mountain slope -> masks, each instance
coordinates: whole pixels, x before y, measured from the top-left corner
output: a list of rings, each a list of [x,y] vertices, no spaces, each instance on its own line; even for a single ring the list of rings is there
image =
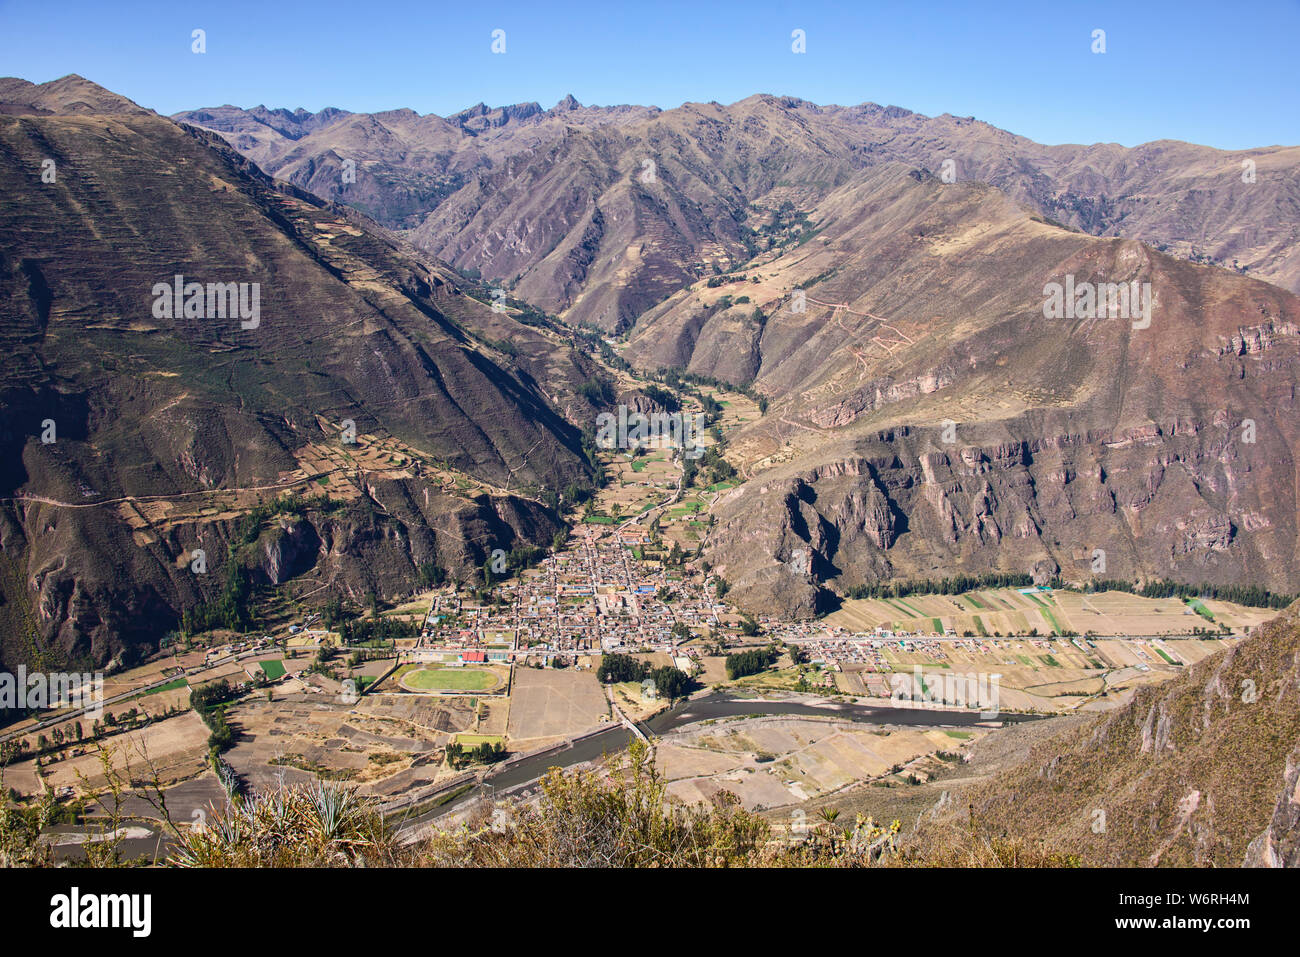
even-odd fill
[[[972,810],[983,831],[1004,834],[1080,854],[1086,863],[1116,866],[1300,867],[1300,618],[1295,605],[1249,638],[1198,663],[1173,681],[1140,687],[1131,703],[1034,747],[1022,764],[1000,771],[995,780],[950,795],[950,803],[920,829],[921,841],[938,837],[945,822],[959,822]]]
[[[359,215],[273,182],[213,136],[147,113],[45,115],[38,106],[0,118],[3,187],[10,200],[0,212],[0,335],[8,358],[0,385],[5,424],[0,437],[0,584],[5,661],[95,662],[151,648],[184,610],[219,598],[234,564],[246,569],[254,586],[302,582],[295,594],[400,595],[412,589],[418,566],[432,563],[459,575],[482,564],[490,548],[549,542],[561,519],[536,493],[591,481],[579,434],[558,409],[584,420],[595,413],[576,392],[594,368],[545,329],[525,326],[462,293],[448,269],[425,261]],[[259,284],[257,316],[165,314],[155,288],[179,275],[191,282]],[[88,85],[66,100],[91,104],[107,94]],[[259,504],[271,509],[248,529],[240,519]],[[302,500],[289,510],[267,503],[286,493]],[[208,555],[205,575],[191,571],[198,547]],[[54,182],[40,179],[45,159],[55,161]]]
[[[730,456],[748,482],[720,496],[705,550],[737,600],[759,610],[824,608],[827,581],[837,590],[889,578],[941,578],[956,572],[1040,571],[1076,580],[1093,577],[1094,550],[1105,552],[1105,577],[1167,577],[1195,583],[1253,582],[1286,593],[1299,587],[1295,399],[1300,369],[1300,299],[1274,286],[1169,257],[1129,240],[1101,239],[1060,229],[1021,209],[997,190],[976,184],[946,184],[920,171],[884,166],[857,176],[814,209],[822,230],[806,242],[679,293],[644,314],[627,339],[626,358],[643,369],[679,367],[700,375],[748,383],[770,400],[766,416],[729,437]],[[1153,299],[1150,327],[1135,329],[1133,319],[1044,318],[1044,288],[1072,276],[1079,283],[1149,283]],[[790,561],[794,551],[808,552],[811,564]]]
[[[922,116],[892,107],[824,107],[791,98],[755,96],[731,105],[689,104],[638,121],[573,130],[528,152],[487,161],[408,233],[412,241],[574,322],[628,333],[627,359],[644,370],[672,367],[753,387],[772,403],[766,419],[731,438],[732,458],[751,482],[720,497],[706,550],[739,601],[756,610],[813,613],[853,586],[879,580],[999,570],[1090,578],[1094,552],[1105,552],[1107,575],[1222,583],[1252,581],[1286,593],[1300,588],[1294,415],[1298,315],[1294,296],[1223,269],[1195,268],[1180,258],[1211,260],[1295,286],[1298,150],[1280,147],[1231,153],[1185,144],[1043,146],[967,118]],[[1155,291],[1156,326],[1146,334],[1119,321],[1044,321],[1042,288],[1069,275],[1086,282],[1146,281]],[[796,287],[811,299],[804,314],[786,308]],[[1254,182],[1243,181],[1246,160],[1254,163]],[[1131,242],[1150,239],[1172,255]],[[789,558],[808,551],[810,568]]]
[[[22,79],[11,77],[0,78],[0,114],[29,115],[85,115],[108,114],[143,116],[153,114],[127,98],[94,84],[75,74],[42,84],[34,84]]]

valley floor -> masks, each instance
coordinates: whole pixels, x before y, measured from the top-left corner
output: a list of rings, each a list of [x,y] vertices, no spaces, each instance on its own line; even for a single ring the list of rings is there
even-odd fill
[[[165,792],[173,819],[192,826],[225,800],[208,761],[208,730],[188,705],[190,691],[223,680],[248,688],[226,711],[237,740],[222,756],[247,788],[262,792],[317,777],[347,782],[416,826],[455,820],[483,793],[522,793],[546,768],[599,762],[648,730],[670,801],[709,802],[726,790],[789,836],[823,805],[881,816],[924,811],[954,784],[982,774],[1002,745],[981,745],[979,763],[966,765],[974,743],[1006,739],[1008,749],[1073,716],[1019,725],[1017,715],[1067,715],[1115,708],[1142,685],[1163,681],[1247,634],[1275,613],[1226,603],[1046,589],[988,588],[960,594],[850,600],[821,621],[758,617],[753,635],[695,555],[713,502],[729,482],[683,488],[680,453],[659,447],[642,454],[604,453],[610,482],[587,507],[567,545],[480,597],[448,585],[423,593],[383,614],[415,627],[416,637],[368,643],[362,661],[345,661],[339,635],[309,618],[250,636],[191,643],[138,668],[107,678],[103,715],[55,713],[3,729],[6,739],[43,750],[5,767],[4,784],[24,799],[50,788],[67,808],[84,803],[90,817],[58,838],[69,854],[104,824],[104,789],[129,779],[127,813],[146,829],[131,846],[147,844],[156,810],[138,796],[142,780]],[[741,710],[684,720],[661,714],[668,704],[633,681],[601,687],[595,672],[603,654],[629,654],[656,667],[672,665],[694,676],[707,703],[718,688],[746,702]],[[773,667],[729,681],[725,655],[776,641],[788,649]],[[500,745],[512,757],[503,765],[456,765],[450,745],[471,748]],[[954,677],[994,683],[994,704],[951,694]],[[723,430],[758,412],[742,397],[714,392],[725,400]],[[339,654],[328,667],[316,667],[322,648]]]

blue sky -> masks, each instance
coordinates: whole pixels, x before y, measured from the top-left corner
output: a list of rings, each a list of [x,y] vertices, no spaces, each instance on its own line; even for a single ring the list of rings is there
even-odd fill
[[[0,0],[0,73],[39,82],[76,72],[162,113],[223,103],[368,111],[405,107],[444,115],[481,101],[494,105],[534,100],[548,108],[569,92],[585,103],[646,103],[668,108],[690,101],[732,102],[758,92],[793,95],[821,103],[890,103],[928,114],[970,115],[1042,142],[1141,142],[1170,137],[1226,148],[1300,143],[1300,0],[1251,3],[1038,2],[1001,4],[758,2],[457,2],[203,2],[64,1],[58,5]],[[191,30],[206,30],[207,53],[191,53]],[[793,30],[805,30],[807,53],[791,52]],[[506,54],[491,53],[494,29],[505,30]],[[1106,53],[1091,53],[1095,28],[1106,31]]]

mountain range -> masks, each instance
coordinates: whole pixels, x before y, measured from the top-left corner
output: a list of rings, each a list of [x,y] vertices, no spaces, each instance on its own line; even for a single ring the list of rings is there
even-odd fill
[[[1300,589],[1295,400],[1300,343],[1300,147],[1228,152],[1182,143],[1045,147],[968,117],[925,117],[894,106],[825,106],[773,95],[680,107],[476,106],[451,116],[211,107],[164,118],[75,75],[43,85],[0,79],[0,138],[8,203],[0,215],[0,332],[7,348],[0,481],[0,589],[6,660],[100,661],[145,651],[188,610],[220,607],[232,588],[294,584],[294,602],[331,587],[355,598],[405,594],[428,566],[466,575],[494,549],[548,544],[565,522],[557,506],[598,480],[583,432],[631,387],[591,388],[610,375],[589,332],[607,339],[640,377],[688,374],[760,395],[766,414],[725,437],[742,484],[719,493],[703,554],[743,609],[814,616],[861,584],[1001,570],[1086,579],[1104,554],[1105,577]],[[157,286],[179,282],[258,284],[258,323],[160,309]],[[1050,311],[1052,286],[1133,292],[1132,316]],[[317,492],[306,510],[276,512],[267,495],[310,483]],[[211,558],[211,573],[194,573],[195,548]]]
[[[1275,147],[1229,152],[1169,140],[1142,145],[1043,146],[968,117],[926,117],[894,106],[822,106],[789,97],[757,95],[730,105],[689,103],[671,110],[524,105],[435,117],[412,114],[288,114],[224,107],[176,115],[217,132],[273,172],[328,197],[368,209],[412,244],[575,324],[618,336],[632,365],[646,373],[672,369],[754,389],[771,402],[765,418],[729,439],[746,483],[721,497],[705,552],[744,606],[815,614],[847,588],[887,578],[1033,569],[1044,577],[1088,575],[1097,553],[1114,576],[1216,583],[1251,581],[1284,591],[1297,589],[1295,381],[1299,300],[1300,148]],[[1152,327],[1116,320],[1044,319],[1044,290],[1067,281],[1153,290]],[[355,185],[337,173],[348,158],[357,163]]]
[[[457,265],[512,284],[520,298],[579,323],[620,330],[677,283],[715,265],[736,265],[752,256],[763,214],[788,202],[809,212],[833,191],[879,165],[894,162],[996,187],[1016,202],[1075,231],[1137,239],[1178,257],[1225,266],[1300,292],[1300,179],[1300,146],[1227,151],[1162,140],[1130,149],[1113,144],[1044,146],[968,117],[926,117],[891,105],[822,106],[787,96],[756,95],[730,105],[689,103],[668,111],[644,107],[581,107],[570,97],[549,111],[530,103],[490,110],[482,105],[444,119],[401,110],[372,114],[243,110],[230,106],[179,113],[173,118],[218,132],[270,173],[332,199],[355,204],[392,229],[409,229],[414,244]],[[343,182],[343,161],[356,163],[356,183]]]

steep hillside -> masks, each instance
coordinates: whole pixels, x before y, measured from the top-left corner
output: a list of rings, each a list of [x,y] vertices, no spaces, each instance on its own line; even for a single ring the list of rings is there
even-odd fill
[[[919,842],[940,839],[948,825],[963,825],[972,811],[982,832],[1004,834],[1078,854],[1089,864],[1128,866],[1300,867],[1300,615],[1294,606],[1235,647],[1203,660],[1174,681],[1141,687],[1128,705],[1034,746],[1025,760],[975,788],[952,790],[948,802],[919,829]],[[999,747],[991,738],[976,745],[972,767],[979,764],[981,747]]]
[[[214,136],[145,112],[83,109],[112,96],[88,83],[75,91],[59,80],[59,102],[79,104],[67,115],[45,113],[50,90],[7,91],[10,113],[0,117],[0,184],[9,198],[0,213],[0,333],[7,359],[0,381],[0,587],[4,661],[96,662],[154,647],[182,611],[229,595],[235,566],[255,588],[301,582],[293,597],[400,595],[412,589],[420,565],[466,575],[495,547],[549,542],[561,521],[539,492],[591,481],[579,431],[559,411],[586,422],[595,412],[577,392],[594,368],[546,328],[524,325],[463,293],[449,269],[425,260],[357,214],[272,181]],[[178,274],[208,290],[175,308],[169,288]],[[210,289],[216,283],[245,284],[229,303]],[[206,571],[195,572],[197,549],[206,553]]]
[[[150,111],[122,96],[92,83],[75,74],[42,84],[34,84],[22,79],[11,77],[0,78],[0,114],[29,115],[79,115],[110,114],[144,116],[152,115]]]

